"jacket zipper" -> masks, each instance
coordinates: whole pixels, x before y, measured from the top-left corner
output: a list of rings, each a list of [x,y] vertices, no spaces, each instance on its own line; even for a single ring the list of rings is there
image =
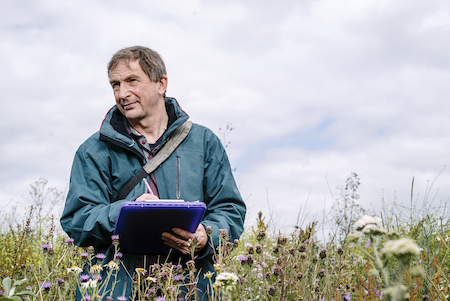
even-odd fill
[[[180,199],[180,183],[181,171],[180,162],[180,158],[178,155],[176,158],[176,199]]]

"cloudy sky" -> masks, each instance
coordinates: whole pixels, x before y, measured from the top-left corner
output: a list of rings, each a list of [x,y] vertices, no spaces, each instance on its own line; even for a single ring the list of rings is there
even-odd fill
[[[248,223],[254,222],[258,210],[272,216],[280,228],[295,226],[298,214],[306,218],[305,223],[326,216],[347,177],[354,171],[360,177],[359,202],[366,208],[380,212],[382,199],[389,204],[395,201],[408,205],[411,201],[411,183],[414,176],[414,202],[428,201],[428,206],[436,206],[450,198],[450,146],[450,2],[446,0],[361,0],[197,1],[192,0],[162,1],[139,0],[77,1],[30,1],[3,0],[0,15],[0,79],[2,116],[0,120],[0,205],[6,210],[12,204],[27,201],[30,184],[42,177],[49,180],[49,186],[63,190],[68,186],[70,169],[75,151],[84,140],[98,129],[105,114],[114,103],[106,72],[106,64],[114,52],[126,46],[145,45],[161,53],[167,65],[169,81],[168,95],[175,97],[194,122],[208,126],[229,144],[227,148],[241,192],[249,208]],[[228,123],[234,130],[225,132]]]

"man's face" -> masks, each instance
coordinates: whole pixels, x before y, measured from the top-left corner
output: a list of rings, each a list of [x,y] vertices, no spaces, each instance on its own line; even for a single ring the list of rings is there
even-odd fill
[[[113,89],[117,106],[123,115],[131,122],[138,122],[157,113],[157,106],[164,102],[163,96],[167,86],[167,77],[163,77],[159,82],[152,82],[142,69],[139,64],[138,60],[130,61],[121,60],[110,72],[110,82]]]

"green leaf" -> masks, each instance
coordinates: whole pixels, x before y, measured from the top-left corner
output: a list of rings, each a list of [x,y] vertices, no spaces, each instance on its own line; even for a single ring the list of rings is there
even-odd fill
[[[0,298],[0,301],[21,301],[21,299],[22,298],[15,296],[10,298],[4,297]]]
[[[21,292],[17,292],[16,295],[21,296],[25,295],[29,296],[33,296],[36,297],[36,295],[31,291],[19,291]]]
[[[5,277],[7,278],[4,278],[2,282],[3,284],[3,289],[6,295],[10,295],[9,294],[11,287],[11,279],[9,277]]]
[[[27,280],[29,279],[25,278],[21,280],[15,280],[14,282],[14,286],[19,286],[26,282],[27,282]]]

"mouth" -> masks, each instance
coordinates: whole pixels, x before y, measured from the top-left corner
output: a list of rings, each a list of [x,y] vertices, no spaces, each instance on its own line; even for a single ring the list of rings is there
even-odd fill
[[[122,104],[123,109],[125,110],[129,110],[135,107],[137,103],[135,102],[131,102],[133,103]]]

